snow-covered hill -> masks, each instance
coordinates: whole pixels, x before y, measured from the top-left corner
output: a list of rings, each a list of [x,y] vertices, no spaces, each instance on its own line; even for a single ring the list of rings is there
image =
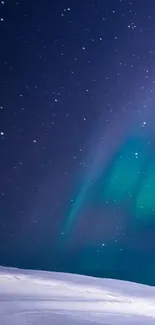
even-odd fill
[[[110,325],[155,325],[155,287],[151,287],[138,284],[115,280],[107,279],[101,279],[77,275],[59,273],[21,270],[10,268],[0,267],[0,325],[61,325],[95,324]]]

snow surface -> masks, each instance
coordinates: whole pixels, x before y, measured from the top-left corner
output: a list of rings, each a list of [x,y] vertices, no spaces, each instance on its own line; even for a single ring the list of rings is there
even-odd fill
[[[97,324],[108,325],[155,325],[155,287],[151,287],[123,281],[108,279],[101,279],[77,275],[60,273],[24,270],[10,268],[0,267],[0,325],[61,325],[79,325]]]

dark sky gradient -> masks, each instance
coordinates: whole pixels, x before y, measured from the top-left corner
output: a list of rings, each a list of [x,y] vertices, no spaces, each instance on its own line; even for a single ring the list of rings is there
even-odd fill
[[[154,140],[155,110],[154,105],[155,93],[155,3],[151,0],[103,0],[60,0],[56,1],[24,0],[5,0],[0,2],[0,264],[20,267],[84,273],[91,275],[110,277],[155,284],[155,215],[153,201],[155,197],[149,199],[155,190],[155,186],[146,181],[144,187],[133,183],[128,190],[129,178],[134,178],[136,168],[141,182],[143,174],[154,175],[154,157],[155,149]],[[137,167],[131,158],[132,153],[136,159],[144,159],[144,166]],[[122,174],[119,170],[119,159],[124,159],[122,165]],[[117,187],[121,194],[121,201],[116,199]],[[151,188],[149,194],[144,192],[143,187]],[[143,148],[141,153],[134,151],[138,148]],[[132,200],[125,196],[127,191]],[[127,140],[132,137],[131,146]],[[130,169],[130,177],[126,176]],[[118,169],[114,168],[117,161]]]

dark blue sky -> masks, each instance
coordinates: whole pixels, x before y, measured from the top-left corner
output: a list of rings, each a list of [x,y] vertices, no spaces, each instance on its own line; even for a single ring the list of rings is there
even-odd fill
[[[0,264],[17,265],[15,266],[63,270],[71,271],[70,266],[73,262],[73,248],[69,247],[65,255],[61,255],[60,244],[63,233],[63,228],[83,177],[87,172],[92,162],[90,157],[95,155],[96,147],[108,128],[108,152],[111,152],[111,143],[116,140],[119,130],[123,129],[124,118],[137,121],[133,116],[138,116],[144,122],[154,108],[155,74],[155,1],[99,0],[71,1],[5,0],[0,2],[0,193]],[[88,226],[91,234],[95,228],[96,239],[99,234],[105,242],[105,231],[101,232],[101,223],[96,219],[89,224],[89,216],[85,217],[82,212],[82,230],[74,225],[70,235],[74,238],[74,258],[78,254],[76,264],[82,258],[78,250],[81,237],[86,238]],[[128,274],[121,270],[119,276],[112,265],[106,274],[102,265],[100,275],[129,278]],[[110,246],[110,254],[114,254],[117,249],[122,251],[122,243],[111,237]],[[111,225],[114,234],[126,218],[121,215],[118,223],[110,215]],[[98,263],[94,257],[94,265],[86,268],[88,274],[97,274]],[[89,235],[89,246],[93,246],[93,251],[98,252],[98,243],[91,242]],[[128,232],[123,232],[123,237],[128,238]],[[139,127],[136,121],[134,127]],[[108,224],[102,225],[105,229]]]

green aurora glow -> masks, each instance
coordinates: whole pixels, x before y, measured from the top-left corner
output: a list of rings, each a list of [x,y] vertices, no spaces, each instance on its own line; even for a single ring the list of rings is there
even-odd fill
[[[118,206],[124,205],[125,202],[129,204],[132,212],[137,219],[149,219],[155,216],[155,193],[154,189],[155,181],[155,155],[152,154],[152,147],[148,145],[148,139],[139,137],[135,137],[129,139],[122,145],[107,167],[102,173],[98,179],[98,172],[96,169],[96,180],[91,187],[89,174],[87,179],[82,186],[77,197],[72,205],[72,208],[69,215],[63,231],[67,233],[73,225],[76,219],[80,217],[80,213],[84,207],[86,207],[90,202],[102,203],[103,207],[107,202],[110,206],[114,204]]]

